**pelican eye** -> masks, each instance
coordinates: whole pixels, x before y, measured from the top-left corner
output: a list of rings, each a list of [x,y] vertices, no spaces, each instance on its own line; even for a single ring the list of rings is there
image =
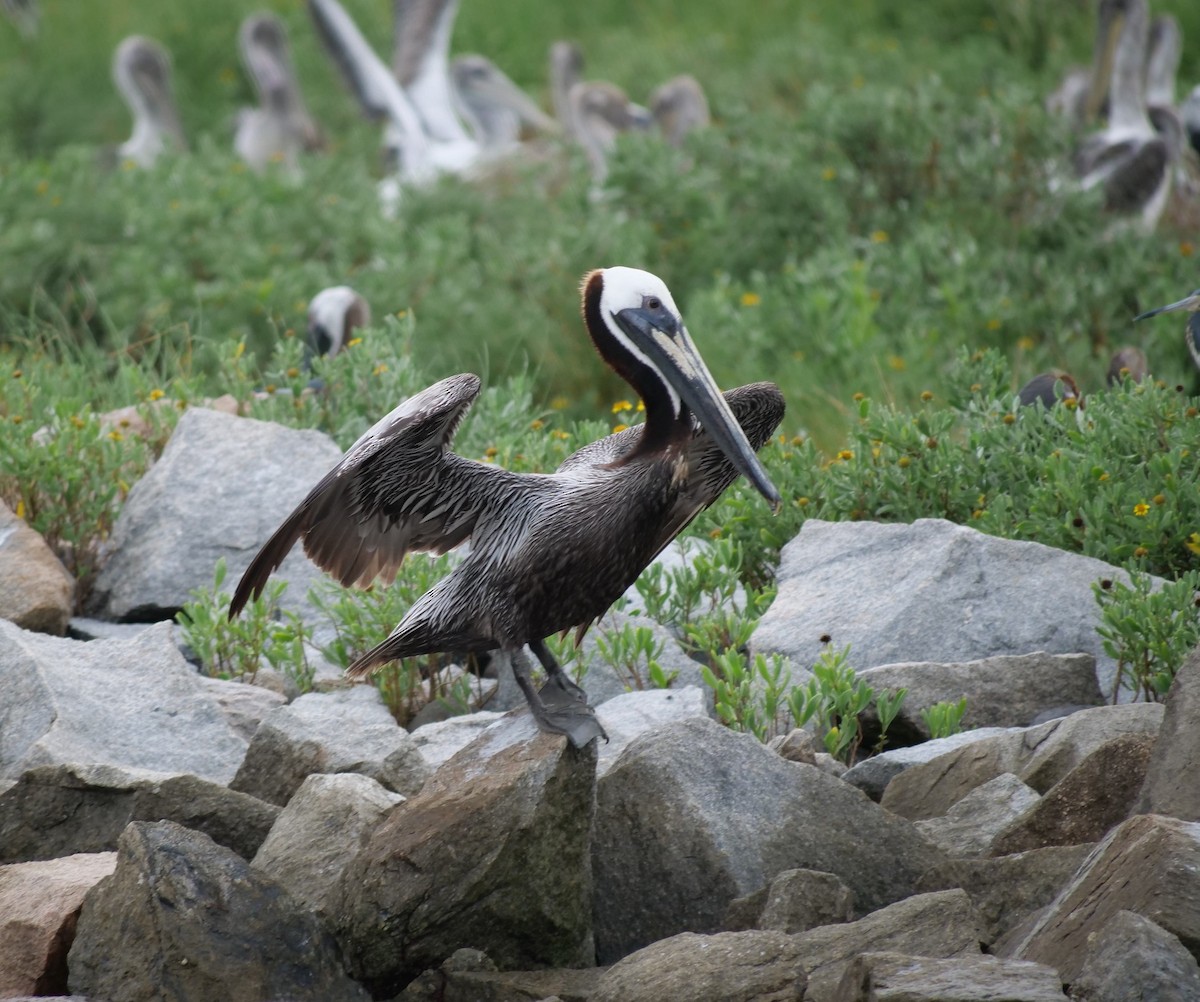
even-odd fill
[[[662,308],[662,301],[656,297],[648,297],[644,300],[643,307],[652,311],[656,311]]]

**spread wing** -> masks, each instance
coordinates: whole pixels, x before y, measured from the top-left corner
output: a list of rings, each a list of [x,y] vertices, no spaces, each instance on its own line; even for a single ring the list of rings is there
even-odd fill
[[[457,12],[458,0],[394,0],[394,28],[392,70],[399,83],[406,88],[413,86],[422,75],[432,71],[431,62],[440,58],[445,64],[453,22]]]
[[[314,562],[345,585],[367,585],[378,576],[393,580],[408,550],[447,551],[469,537],[486,498],[488,481],[500,471],[461,458],[448,451],[452,437],[480,390],[480,381],[474,374],[461,374],[442,380],[405,401],[365,433],[273,534],[244,572],[231,603],[230,616],[236,616],[252,596],[256,598],[298,539],[302,539],[305,552]]]

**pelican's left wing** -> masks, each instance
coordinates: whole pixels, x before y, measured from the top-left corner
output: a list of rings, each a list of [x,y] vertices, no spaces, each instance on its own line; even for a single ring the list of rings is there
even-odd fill
[[[251,597],[257,597],[298,539],[302,539],[306,555],[344,585],[367,586],[378,576],[393,580],[408,550],[447,551],[470,536],[485,498],[487,481],[497,471],[458,457],[449,451],[450,442],[465,414],[481,390],[478,376],[463,373],[440,381],[405,401],[365,433],[310,493],[267,541],[241,578],[230,607],[230,617],[236,616]]]

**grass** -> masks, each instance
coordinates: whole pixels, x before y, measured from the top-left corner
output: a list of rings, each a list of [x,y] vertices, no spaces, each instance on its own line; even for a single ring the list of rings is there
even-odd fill
[[[665,277],[720,385],[774,378],[789,401],[782,438],[765,457],[791,503],[775,521],[749,493],[737,488],[694,531],[738,542],[742,577],[763,588],[779,548],[808,517],[906,519],[937,514],[1002,535],[1033,538],[1172,577],[1196,570],[1200,517],[1186,487],[1197,448],[1193,370],[1174,319],[1133,327],[1130,317],[1196,286],[1197,235],[1166,220],[1154,236],[1111,236],[1095,195],[1069,192],[1060,181],[1074,139],[1042,111],[1041,99],[1090,46],[1090,3],[937,1],[905,6],[860,0],[810,5],[768,0],[743,13],[713,2],[559,4],[514,0],[503,11],[467,0],[455,29],[455,51],[484,51],[545,105],[548,43],[563,36],[582,43],[593,74],[615,80],[640,100],[670,74],[693,71],[707,87],[717,124],[677,152],[643,136],[621,142],[604,197],[593,197],[581,156],[564,151],[472,183],[449,179],[407,194],[397,221],[379,217],[377,128],[361,120],[316,42],[301,0],[267,2],[288,24],[307,101],[331,140],[329,153],[305,159],[303,180],[249,174],[230,153],[231,116],[252,97],[234,49],[238,21],[260,3],[213,0],[201,16],[184,0],[44,0],[43,34],[30,44],[0,23],[0,451],[0,495],[72,554],[83,578],[127,488],[162,445],[178,406],[229,391],[258,416],[327,429],[344,446],[406,393],[457,370],[483,373],[490,389],[459,436],[461,451],[522,469],[552,469],[569,450],[609,430],[626,387],[601,367],[578,319],[577,282],[587,269],[615,262],[645,267]],[[98,150],[128,136],[129,120],[107,76],[113,46],[132,30],[158,37],[175,55],[176,90],[193,152],[146,171],[100,168]],[[299,337],[307,300],[324,285],[351,283],[370,301],[377,323],[358,348],[323,366],[330,394],[249,400],[262,386],[301,388]],[[1084,414],[1015,414],[1011,393],[1037,371],[1068,368],[1089,398]],[[1142,346],[1161,385],[1100,393],[1110,353],[1124,343]],[[95,423],[99,412],[134,403],[156,421],[150,441]],[[368,35],[387,47],[389,2],[345,0]],[[1158,3],[1180,19],[1186,37],[1200,38],[1200,7]],[[1181,80],[1200,81],[1200,49],[1186,45]]]

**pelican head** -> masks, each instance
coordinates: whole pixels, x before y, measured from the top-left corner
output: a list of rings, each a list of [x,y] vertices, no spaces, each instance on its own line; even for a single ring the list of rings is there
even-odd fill
[[[1126,377],[1135,383],[1140,383],[1146,378],[1149,372],[1149,363],[1144,353],[1138,348],[1131,346],[1124,346],[1116,351],[1111,358],[1106,378],[1109,386],[1116,386],[1121,384]]]
[[[135,118],[132,136],[118,149],[118,155],[145,167],[151,166],[160,154],[168,148],[183,149],[186,145],[172,91],[170,58],[165,48],[153,39],[136,35],[125,38],[115,50],[112,69],[114,83]]]
[[[241,134],[236,142],[240,153],[257,168],[261,168],[273,155],[292,159],[299,148],[310,151],[321,148],[323,140],[304,103],[293,66],[285,25],[276,15],[260,12],[245,18],[239,30],[239,53],[258,97],[261,113],[244,116],[239,128]]]
[[[370,309],[365,299],[351,288],[343,285],[322,289],[310,302],[308,310],[307,340],[309,353],[321,356],[334,356],[345,346],[354,329],[370,325]]]
[[[574,84],[569,93],[570,121],[575,137],[584,148],[592,168],[593,179],[600,184],[607,176],[607,155],[615,149],[618,135],[624,131],[649,129],[654,120],[649,110],[630,101],[621,88],[608,82],[591,81]]]
[[[1185,331],[1185,342],[1194,364],[1200,370],[1200,287],[1181,300],[1143,313],[1133,318],[1136,322],[1169,312],[1186,311],[1192,314],[1187,323]]]
[[[677,147],[681,146],[686,135],[694,130],[707,127],[710,123],[709,107],[703,88],[694,77],[684,74],[669,80],[656,89],[650,100],[650,104],[653,115],[668,144]]]
[[[1182,54],[1182,34],[1178,21],[1170,15],[1155,16],[1151,23],[1147,45],[1145,98],[1149,106],[1173,106],[1175,98],[1175,81]]]
[[[1020,406],[1030,406],[1041,403],[1044,408],[1049,409],[1059,402],[1073,402],[1082,407],[1082,396],[1073,377],[1066,372],[1047,372],[1035,376],[1018,391],[1018,398]]]
[[[496,150],[519,142],[522,124],[541,131],[556,132],[559,127],[526,94],[491,61],[481,55],[465,55],[454,58],[450,71],[460,109],[485,148]]]
[[[573,134],[569,97],[570,89],[581,80],[584,64],[583,53],[577,44],[567,41],[557,41],[550,47],[549,62],[549,79],[555,116],[569,136]]]
[[[1089,120],[1097,115],[1107,94],[1110,102],[1110,124],[1117,124],[1115,120],[1139,112],[1144,99],[1144,72],[1149,26],[1148,0],[1100,0],[1098,8],[1097,33],[1092,67],[1087,114]]]
[[[666,283],[651,273],[627,267],[611,267],[586,275],[583,285],[584,319],[603,357],[644,397],[648,423],[657,416],[650,412],[668,410],[675,424],[692,414],[698,420],[736,469],[743,474],[777,512],[781,498],[734,416],[694,344]]]

